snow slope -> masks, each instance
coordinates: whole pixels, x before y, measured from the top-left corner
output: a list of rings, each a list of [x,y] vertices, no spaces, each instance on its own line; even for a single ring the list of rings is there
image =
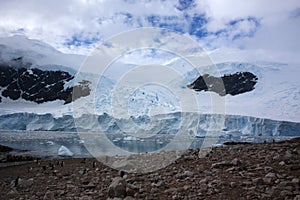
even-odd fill
[[[226,114],[235,115],[252,116],[262,118],[266,118],[280,120],[294,121],[299,122],[300,120],[300,90],[299,86],[300,82],[298,77],[300,73],[300,66],[294,65],[290,65],[279,63],[266,63],[268,62],[254,63],[225,62],[214,65],[217,67],[219,75],[229,74],[247,71],[255,74],[258,78],[258,80],[253,91],[234,96],[228,95],[225,98],[226,110]],[[203,66],[191,71],[190,71],[184,75],[184,81],[173,80],[173,84],[179,88],[186,89],[186,85],[191,83],[201,74],[209,72],[209,66]],[[200,103],[199,108],[199,112],[210,113],[211,106],[209,102],[211,92],[197,92],[197,98]],[[169,64],[171,65],[185,65],[185,63],[180,61]]]

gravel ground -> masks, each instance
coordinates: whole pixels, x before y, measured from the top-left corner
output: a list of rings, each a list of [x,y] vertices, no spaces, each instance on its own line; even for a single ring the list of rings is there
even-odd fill
[[[65,159],[46,161],[31,161],[24,164],[12,166],[7,165],[0,168],[0,199],[249,199],[300,199],[300,137],[292,140],[283,142],[262,144],[240,144],[223,147],[215,147],[203,157],[199,155],[199,150],[189,150],[185,152],[174,162],[166,167],[156,171],[145,173],[123,173],[106,166],[94,159]]]

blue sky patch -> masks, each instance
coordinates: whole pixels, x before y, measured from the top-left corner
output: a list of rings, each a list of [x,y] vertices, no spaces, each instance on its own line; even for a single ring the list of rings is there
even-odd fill
[[[88,46],[97,42],[100,40],[98,37],[90,37],[92,38],[81,36],[83,35],[73,35],[69,40],[68,38],[64,44],[69,47],[72,46],[80,47],[81,46]]]
[[[179,0],[178,3],[177,9],[181,11],[186,10],[190,8],[195,6],[195,1],[193,0]]]

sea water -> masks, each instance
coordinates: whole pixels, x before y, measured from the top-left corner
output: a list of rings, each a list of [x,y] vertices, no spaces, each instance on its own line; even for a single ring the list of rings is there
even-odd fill
[[[89,139],[92,140],[97,137],[97,133],[85,133],[69,132],[47,131],[0,131],[0,144],[11,147],[11,148],[15,149],[11,154],[20,155],[30,155],[42,158],[58,158],[58,149],[63,145],[73,152],[75,157],[93,157],[89,150]],[[139,138],[128,135],[115,135],[112,134],[104,136],[108,138],[99,138],[108,141],[112,144],[106,152],[114,152],[114,148],[118,148],[131,153],[159,152],[161,150],[166,150],[166,146],[171,143],[173,144],[170,150],[185,150],[181,148],[194,149],[210,146],[222,146],[224,142],[230,141],[258,143],[278,141],[294,138],[287,136],[253,136],[249,135],[232,138],[223,138],[225,137],[215,138],[210,137],[192,138],[189,142],[191,143],[183,147],[180,145],[183,141],[178,140],[172,135],[155,135],[148,138]]]

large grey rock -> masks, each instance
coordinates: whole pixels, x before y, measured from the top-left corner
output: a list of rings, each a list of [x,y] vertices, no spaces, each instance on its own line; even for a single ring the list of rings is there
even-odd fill
[[[124,178],[119,177],[115,177],[117,178],[114,178],[108,189],[108,197],[112,198],[116,197],[119,198],[125,198],[126,196],[126,190],[127,184]]]

